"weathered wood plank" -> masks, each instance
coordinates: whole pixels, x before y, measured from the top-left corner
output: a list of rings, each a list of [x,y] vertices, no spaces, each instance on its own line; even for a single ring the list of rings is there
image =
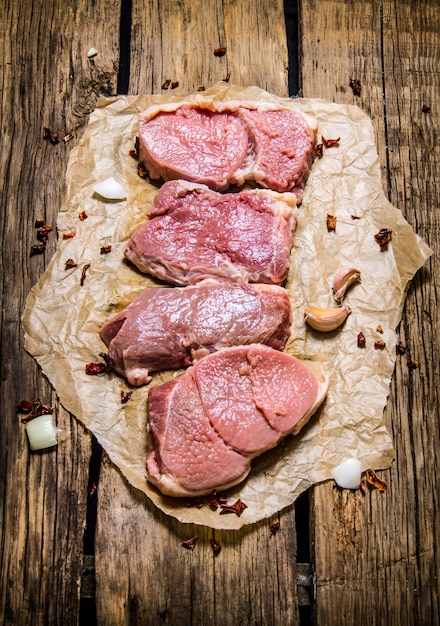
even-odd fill
[[[440,535],[437,442],[439,438],[438,409],[439,347],[438,324],[438,258],[436,254],[417,276],[409,291],[399,336],[407,346],[408,354],[398,359],[385,418],[394,437],[397,456],[393,469],[382,474],[389,484],[387,492],[346,493],[329,484],[313,488],[312,517],[316,582],[316,623],[326,625],[364,623],[367,614],[369,624],[437,624],[439,619],[439,557],[435,543]],[[416,230],[434,249],[438,250],[439,191],[436,182],[439,176],[440,162],[436,128],[439,113],[438,96],[439,82],[440,28],[437,2],[347,2],[331,1],[318,3],[303,1],[301,5],[302,95],[356,104],[371,116],[375,128],[385,190],[393,204],[399,207]],[[361,96],[355,96],[349,86],[350,77],[361,81]],[[418,359],[419,367],[414,370],[408,368],[407,359]]]
[[[115,91],[118,43],[119,5],[110,3],[97,4],[58,1],[23,3],[13,1],[1,3],[0,25],[2,151],[0,164],[2,260],[0,264],[2,301],[1,318],[1,369],[0,394],[2,401],[0,459],[1,544],[0,622],[7,624],[77,623],[90,446],[90,437],[78,423],[59,406],[50,386],[42,376],[33,360],[24,352],[20,317],[27,294],[44,270],[57,245],[55,232],[50,234],[45,255],[29,257],[31,245],[36,243],[35,219],[40,218],[54,227],[64,192],[64,180],[69,153],[76,139],[64,144],[61,138],[74,128],[80,133],[100,92]],[[63,442],[53,451],[30,454],[23,425],[16,413],[16,406],[21,399],[35,399],[54,405],[57,425],[64,433]],[[60,136],[60,143],[54,145],[42,139],[43,127],[49,127]],[[101,49],[101,56],[93,65],[86,57],[91,44]]]

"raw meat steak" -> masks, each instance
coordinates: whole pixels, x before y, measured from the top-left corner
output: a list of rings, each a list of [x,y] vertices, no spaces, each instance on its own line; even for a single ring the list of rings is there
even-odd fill
[[[294,357],[266,346],[254,345],[225,348],[204,358],[179,377],[151,389],[148,396],[149,427],[147,465],[147,479],[168,496],[191,496],[207,494],[214,490],[226,489],[242,481],[249,473],[252,458],[273,447],[288,434],[297,434],[322,402],[327,392],[327,380],[321,380],[304,364]]]
[[[311,117],[293,109],[267,103],[235,102],[213,102],[206,100],[191,103],[183,102],[151,107],[139,115],[139,159],[148,171],[151,179],[184,179],[205,184],[218,191],[224,191],[232,184],[242,185],[246,180],[257,181],[260,185],[280,192],[293,191],[301,201],[305,182],[315,155],[317,124]]]
[[[184,181],[171,181],[164,184],[156,195],[154,204],[146,222],[133,234],[124,249],[125,256],[143,272],[177,285],[195,284],[204,281],[223,281],[240,283],[253,282],[281,284],[287,276],[290,260],[290,251],[296,223],[296,197],[289,193],[282,194],[260,189],[223,194],[213,191],[205,185],[198,185]]]
[[[189,365],[201,357],[222,347],[255,343],[265,343],[277,350],[282,350],[290,333],[291,309],[287,291],[281,287],[269,285],[249,285],[217,284],[175,288],[149,288],[133,301],[129,306],[112,317],[101,328],[100,335],[107,347],[114,371],[127,379],[130,384],[139,386],[150,381],[149,372],[167,369],[176,369]]]

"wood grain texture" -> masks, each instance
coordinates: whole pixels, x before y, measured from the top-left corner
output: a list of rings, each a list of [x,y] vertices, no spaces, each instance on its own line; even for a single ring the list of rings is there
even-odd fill
[[[116,84],[117,52],[118,40],[105,33],[112,18],[106,7],[74,2],[44,1],[24,3],[12,1],[1,3],[0,25],[1,92],[0,109],[2,144],[0,167],[1,193],[0,233],[2,241],[0,271],[2,301],[1,316],[1,396],[0,469],[1,541],[0,624],[77,624],[90,447],[90,437],[72,416],[63,410],[50,386],[24,348],[20,318],[28,292],[44,271],[56,247],[55,223],[65,190],[64,181],[69,153],[77,138],[65,144],[62,139],[72,128],[80,135],[99,94],[112,92]],[[23,399],[32,400],[36,397],[53,406],[56,423],[63,432],[62,441],[56,449],[40,453],[29,452],[24,426],[16,412],[16,405]],[[31,246],[36,243],[35,219],[41,219],[54,227],[44,255],[30,257]],[[87,50],[99,40],[104,60],[92,65],[87,58]],[[42,139],[44,126],[59,134],[60,141],[56,146]],[[113,15],[116,35],[119,19],[118,12]]]
[[[301,2],[302,95],[358,105],[371,116],[375,129],[385,191],[393,204],[401,209],[407,220],[436,252],[418,274],[410,287],[399,332],[402,343],[407,346],[406,354],[398,358],[385,417],[396,446],[396,460],[391,470],[381,473],[388,484],[387,492],[368,491],[366,495],[343,492],[328,483],[314,488],[312,499],[312,520],[316,582],[316,625],[364,624],[405,625],[439,623],[439,575],[440,559],[436,542],[440,536],[438,475],[440,470],[437,450],[439,435],[438,406],[439,355],[438,266],[440,200],[437,182],[440,171],[440,155],[438,142],[440,26],[437,2]],[[361,96],[355,96],[349,86],[350,77],[361,81]],[[412,359],[419,361],[418,369],[410,369],[406,362]]]

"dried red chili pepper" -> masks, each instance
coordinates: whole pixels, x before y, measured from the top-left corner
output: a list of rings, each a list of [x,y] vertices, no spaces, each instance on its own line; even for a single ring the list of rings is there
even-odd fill
[[[340,137],[339,137],[336,139],[327,139],[322,136],[322,140],[325,147],[328,148],[332,147],[333,146],[339,145]]]
[[[198,535],[197,535],[193,537],[184,541],[183,541],[181,545],[185,548],[191,550],[193,550],[198,539]]]
[[[44,253],[46,249],[46,248],[45,244],[35,244],[37,245],[32,245],[30,251],[30,256],[40,255]]]
[[[210,538],[210,542],[213,550],[214,555],[216,556],[220,553],[222,548],[222,544],[218,543],[212,538]]]
[[[407,365],[409,369],[416,369],[419,367],[419,363],[417,360],[413,359],[407,361]]]
[[[108,371],[108,367],[105,363],[95,362],[90,362],[92,363],[87,363],[85,367],[85,373],[88,375],[99,375],[104,373]]]
[[[71,232],[63,233],[63,240],[67,240],[72,238],[76,236],[76,231],[69,231]]]
[[[72,259],[70,258],[66,260],[65,265],[65,270],[71,269],[77,267],[77,263]]]
[[[233,513],[240,517],[243,512],[247,507],[247,505],[240,500],[242,499],[238,499],[234,504],[230,505],[222,505],[221,508],[220,515],[226,514]]]
[[[46,224],[44,225],[43,225],[37,229],[37,238],[40,242],[46,243],[48,238],[49,233],[53,230],[51,226],[47,224]]]
[[[383,350],[386,346],[385,342],[381,340],[374,342],[374,348],[377,350]]]
[[[123,404],[127,403],[130,399],[132,395],[132,391],[127,391],[121,390],[121,404]]]
[[[85,282],[86,278],[87,271],[90,267],[91,265],[92,264],[88,263],[83,266],[80,282],[80,285],[83,286]]]
[[[387,483],[383,480],[378,477],[376,473],[373,469],[367,469],[366,472],[366,478],[367,482],[376,488],[381,491],[384,491],[387,487]]]
[[[16,409],[18,413],[22,413],[26,414],[31,412],[33,407],[33,402],[32,402],[25,400],[21,400],[17,406]]]
[[[336,223],[337,219],[336,216],[329,214],[327,214],[327,228],[328,232],[335,232],[336,230]]]
[[[53,145],[57,145],[59,142],[59,133],[54,132],[49,128],[44,126],[43,131],[43,140],[49,140],[49,142]]]
[[[26,417],[21,420],[24,423],[28,422],[37,417],[44,415],[52,414],[54,410],[52,406],[41,403],[41,401],[39,398],[35,398],[33,402],[22,400],[17,407],[17,412],[26,414]]]
[[[219,57],[225,56],[227,48],[223,46],[224,47],[219,47],[214,49],[214,56]]]
[[[376,243],[378,243],[380,247],[380,250],[383,251],[387,249],[388,244],[391,240],[392,236],[392,231],[388,229],[384,228],[382,228],[379,232],[374,235],[374,240],[375,238]]]
[[[376,327],[376,331],[381,334],[383,334],[383,329],[381,325],[379,325]]]
[[[107,254],[111,252],[112,246],[110,245],[105,245],[107,246],[102,246],[100,249],[100,254],[103,255]]]
[[[361,83],[359,79],[351,78],[350,77],[349,85],[352,90],[354,95],[356,96],[360,96],[361,94]]]
[[[361,332],[360,331],[357,337],[357,346],[360,348],[364,348],[366,345],[366,339],[363,333]]]
[[[82,210],[79,214],[78,216],[81,221],[87,220],[88,216],[85,210]]]
[[[215,491],[214,490],[210,496],[209,503],[209,504],[212,510],[217,510],[218,508],[227,504],[227,499],[225,494],[219,494]]]
[[[133,149],[132,149],[130,150],[129,151],[129,156],[130,156],[135,160],[137,161],[139,157],[137,151]]]

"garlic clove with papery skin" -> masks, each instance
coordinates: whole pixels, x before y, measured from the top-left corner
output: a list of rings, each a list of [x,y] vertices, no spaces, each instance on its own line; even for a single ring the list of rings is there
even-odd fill
[[[357,458],[349,457],[332,470],[333,478],[339,487],[349,489],[358,489],[361,484],[362,473],[361,464]]]
[[[333,281],[333,292],[335,300],[339,303],[342,303],[346,292],[350,285],[361,280],[361,273],[358,269],[352,268],[341,268],[335,275]]]
[[[308,324],[314,329],[318,331],[327,332],[334,330],[341,326],[351,312],[351,309],[347,306],[342,306],[330,308],[323,308],[310,305],[304,313],[304,318],[307,324]]]

